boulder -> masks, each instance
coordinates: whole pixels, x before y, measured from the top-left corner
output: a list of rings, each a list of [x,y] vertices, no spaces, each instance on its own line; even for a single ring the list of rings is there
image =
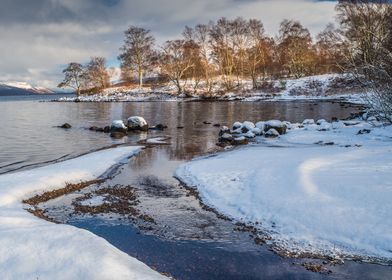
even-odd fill
[[[257,122],[255,126],[261,130],[264,131],[265,126],[265,122],[263,121],[259,121],[261,122]]]
[[[137,116],[133,116],[129,118],[128,119],[128,130],[133,131],[137,130],[142,131],[147,131],[149,127],[148,124],[144,118]]]
[[[247,121],[245,121],[242,126],[248,128],[246,129],[251,130],[255,128],[256,127],[254,123]]]
[[[280,136],[279,132],[276,129],[272,128],[268,130],[264,135],[265,137],[270,138],[276,138]]]
[[[329,123],[325,121],[323,122],[321,122],[318,127],[317,130],[320,131],[329,131],[331,129],[332,125]]]
[[[113,120],[111,127],[110,126],[110,130],[113,134],[113,132],[120,132],[126,134],[127,134],[127,128],[123,122],[122,120],[115,120],[114,122]]]
[[[256,136],[260,136],[263,135],[263,130],[257,127],[256,127],[251,130],[253,134],[254,133]]]
[[[233,125],[233,130],[236,130],[241,128],[242,127],[242,123],[238,122],[235,122]]]
[[[278,120],[271,120],[266,122],[264,127],[264,131],[267,132],[272,129],[273,129],[279,133],[279,135],[277,136],[285,134],[287,130],[287,125],[282,122]]]
[[[323,123],[328,122],[324,119],[321,119],[317,120],[316,124],[319,125],[321,125]]]

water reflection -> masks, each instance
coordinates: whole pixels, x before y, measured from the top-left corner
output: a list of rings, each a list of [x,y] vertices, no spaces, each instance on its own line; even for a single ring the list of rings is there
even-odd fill
[[[312,102],[259,102],[253,103],[239,102],[166,102],[124,103],[64,103],[38,102],[31,100],[0,102],[0,167],[0,173],[12,171],[27,165],[42,163],[61,158],[70,158],[92,150],[118,143],[135,143],[145,136],[137,134],[132,134],[126,139],[114,140],[104,134],[88,131],[89,126],[106,126],[114,119],[126,119],[132,115],[144,116],[150,124],[164,123],[170,127],[163,133],[172,137],[171,145],[167,150],[171,158],[184,159],[189,159],[199,154],[207,152],[215,148],[216,134],[219,129],[202,123],[206,121],[228,125],[238,120],[245,120],[256,121],[266,119],[282,119],[294,122],[301,121],[305,118],[324,118],[328,120],[334,117],[343,118],[359,109],[355,107],[343,107],[336,103],[326,102],[320,102],[316,105]],[[70,123],[74,127],[69,130],[63,130],[56,127],[66,122]],[[177,129],[181,125],[185,129]]]

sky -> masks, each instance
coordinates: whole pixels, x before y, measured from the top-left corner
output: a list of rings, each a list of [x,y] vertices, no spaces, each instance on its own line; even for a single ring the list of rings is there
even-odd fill
[[[103,56],[107,58],[110,66],[118,66],[117,56],[123,41],[123,32],[130,25],[135,25],[150,29],[160,45],[166,40],[179,38],[185,25],[192,26],[199,23],[207,23],[211,20],[216,20],[221,17],[234,18],[238,16],[260,19],[263,23],[267,32],[270,36],[277,35],[279,24],[284,18],[299,20],[314,34],[320,31],[330,22],[334,21],[335,13],[334,8],[336,1],[304,0],[0,0],[0,81],[20,81],[29,83],[35,86],[42,86],[53,88],[62,80],[62,70],[66,64],[72,61],[84,63],[88,61],[91,56]]]

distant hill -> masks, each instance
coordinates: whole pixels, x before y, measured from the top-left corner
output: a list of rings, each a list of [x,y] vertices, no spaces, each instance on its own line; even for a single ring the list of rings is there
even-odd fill
[[[55,92],[47,88],[41,87],[34,87],[27,83],[21,82],[3,82],[5,83],[0,82],[0,96],[5,96],[22,95],[26,95],[47,94],[55,94]]]

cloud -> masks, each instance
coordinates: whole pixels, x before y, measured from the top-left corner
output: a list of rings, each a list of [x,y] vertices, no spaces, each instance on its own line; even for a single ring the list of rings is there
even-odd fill
[[[294,0],[172,0],[146,0],[142,1],[131,0],[2,0],[0,12],[0,80],[10,80],[25,81],[33,84],[54,87],[61,79],[61,68],[70,61],[86,62],[90,56],[99,55],[105,56],[114,64],[123,39],[123,31],[131,24],[145,27],[151,29],[159,43],[171,38],[179,37],[185,25],[192,25],[218,19],[223,16],[230,18],[239,16],[261,19],[270,35],[276,34],[280,21],[285,18],[292,19],[298,19],[314,33],[318,32],[329,22],[334,21],[334,2],[328,1]]]

